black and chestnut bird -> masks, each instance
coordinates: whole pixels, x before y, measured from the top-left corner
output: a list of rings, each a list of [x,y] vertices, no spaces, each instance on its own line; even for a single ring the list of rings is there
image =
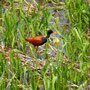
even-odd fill
[[[57,33],[52,30],[50,30],[47,32],[47,36],[46,37],[40,36],[30,37],[26,37],[28,38],[24,39],[35,46],[39,46],[42,45],[47,42],[47,40],[50,36],[50,34],[55,33]]]

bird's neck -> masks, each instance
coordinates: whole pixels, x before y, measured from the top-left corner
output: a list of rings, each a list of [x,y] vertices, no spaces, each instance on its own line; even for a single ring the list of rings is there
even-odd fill
[[[47,39],[51,36],[49,35],[45,36],[47,37],[42,37],[42,43],[39,45],[42,45],[47,42]]]
[[[47,40],[50,36],[50,35],[49,33],[46,37]]]

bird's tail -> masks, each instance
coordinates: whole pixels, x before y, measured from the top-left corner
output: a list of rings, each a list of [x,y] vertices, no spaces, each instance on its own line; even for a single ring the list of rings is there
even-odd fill
[[[31,42],[31,38],[26,38],[25,40],[29,42],[30,40]]]
[[[24,40],[29,41],[29,39],[27,38]]]
[[[25,40],[28,41],[27,37]]]

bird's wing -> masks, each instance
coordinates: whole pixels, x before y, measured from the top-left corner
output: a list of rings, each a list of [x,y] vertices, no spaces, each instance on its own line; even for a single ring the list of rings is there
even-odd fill
[[[42,42],[42,37],[41,36],[37,36],[32,39],[32,44],[36,45],[40,45]]]
[[[35,36],[37,37],[27,38],[26,37],[26,41],[27,41],[32,44],[36,46],[40,45],[42,41],[42,36]]]

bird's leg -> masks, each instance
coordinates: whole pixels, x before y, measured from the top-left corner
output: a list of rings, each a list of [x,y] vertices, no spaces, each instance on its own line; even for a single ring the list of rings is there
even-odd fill
[[[36,53],[38,50],[38,45],[36,48]]]
[[[39,57],[40,55],[38,51],[37,53],[38,49],[38,45],[36,48],[36,52],[37,58],[41,58]]]
[[[38,46],[34,46],[36,50],[35,51],[36,56],[35,54],[36,58],[37,56]]]

